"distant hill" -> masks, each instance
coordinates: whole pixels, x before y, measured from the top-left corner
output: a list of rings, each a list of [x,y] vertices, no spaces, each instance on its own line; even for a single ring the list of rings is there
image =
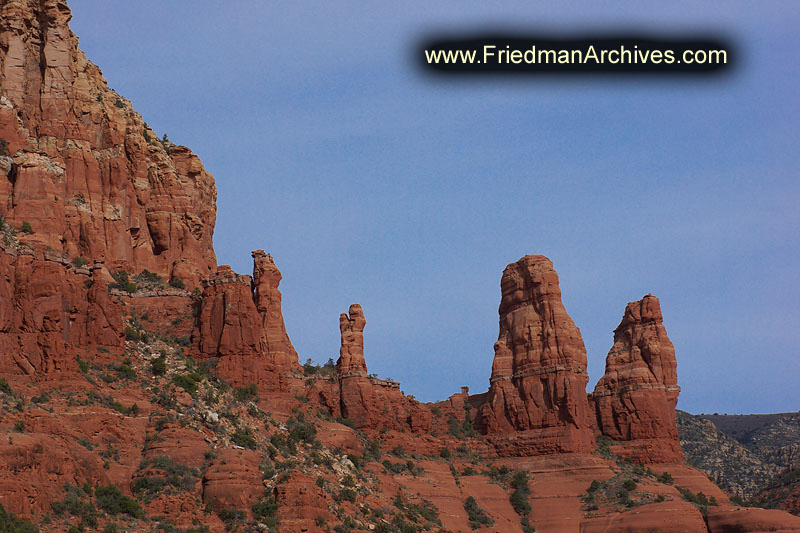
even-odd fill
[[[714,481],[730,493],[761,507],[783,508],[797,514],[800,506],[796,503],[800,494],[800,412],[769,414],[735,415],[704,414],[694,415],[678,410],[677,420],[682,449],[688,463],[702,470]]]

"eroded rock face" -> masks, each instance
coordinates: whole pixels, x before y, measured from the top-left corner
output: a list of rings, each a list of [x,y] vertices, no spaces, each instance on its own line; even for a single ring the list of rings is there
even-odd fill
[[[218,456],[209,466],[202,479],[203,492],[202,497],[204,503],[213,509],[248,509],[264,495],[265,489],[259,465],[260,457],[257,452],[250,450],[242,450],[226,448],[217,450]]]
[[[529,255],[510,265],[504,271],[501,282],[500,329],[486,402],[480,409],[480,424],[484,432],[491,436],[501,455],[520,455],[591,450],[594,445],[585,388],[588,378],[586,371],[586,352],[580,332],[562,305],[558,277],[549,259],[540,255]],[[502,435],[514,436],[506,440]]]
[[[222,377],[239,385],[257,384],[260,391],[287,390],[286,376],[295,374],[301,370],[296,353],[287,335],[281,311],[281,297],[277,287],[281,277],[271,257],[259,250],[254,252],[254,276],[236,274],[228,265],[219,266],[214,277],[202,281],[203,289],[198,304],[198,309],[192,341],[195,353],[202,358],[216,358],[216,370]]]
[[[55,376],[60,372],[77,370],[78,347],[92,345],[118,347],[123,344],[123,329],[119,306],[109,298],[105,279],[100,266],[93,268],[76,268],[58,256],[51,257],[42,249],[27,248],[17,256],[0,249],[0,373]],[[18,250],[7,250],[18,255]]]
[[[316,485],[312,477],[295,471],[287,481],[276,486],[273,491],[275,500],[278,505],[278,517],[280,521],[282,531],[324,531],[317,524],[317,519],[330,520],[332,516],[330,512],[322,489]]]
[[[123,269],[136,273],[147,269],[167,279],[178,275],[190,286],[196,286],[199,279],[213,273],[217,261],[211,244],[216,214],[216,189],[213,178],[188,148],[161,141],[126,100],[108,88],[99,68],[85,58],[67,24],[72,16],[65,2],[58,0],[4,2],[0,8],[0,84],[4,89],[0,101],[0,138],[8,142],[7,155],[0,167],[0,197],[4,198],[3,216],[15,228],[28,221],[34,233],[24,238],[31,242],[38,242],[72,258],[104,259],[109,269]]]
[[[639,462],[683,462],[676,422],[675,408],[680,389],[677,384],[676,360],[674,347],[668,337],[664,327],[659,301],[655,296],[648,294],[641,300],[628,304],[621,322],[614,332],[614,344],[607,357],[605,373],[589,398],[596,411],[598,427],[601,433],[615,440],[624,441],[629,444],[616,451]]]

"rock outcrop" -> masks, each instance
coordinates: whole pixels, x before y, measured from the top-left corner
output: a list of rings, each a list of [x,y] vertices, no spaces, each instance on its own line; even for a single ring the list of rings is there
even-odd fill
[[[595,409],[600,432],[612,439],[627,443],[616,452],[640,462],[683,462],[676,422],[675,408],[680,389],[677,384],[675,351],[664,327],[659,301],[655,296],[648,294],[640,301],[628,303],[622,321],[614,332],[614,344],[607,357],[605,374],[599,381],[589,399]]]
[[[356,428],[364,430],[373,430],[378,429],[404,431],[408,430],[418,433],[429,431],[432,425],[431,409],[409,396],[404,395],[398,382],[382,379],[368,375],[364,354],[364,341],[363,330],[367,322],[360,304],[352,304],[347,314],[341,314],[339,322],[341,337],[340,356],[336,364],[336,381],[327,388],[319,391],[320,403],[328,408],[334,416],[341,416],[351,421]]]
[[[342,416],[351,420],[358,428],[374,427],[377,422],[377,413],[373,412],[376,406],[373,396],[373,386],[367,375],[367,369],[364,356],[364,349],[363,332],[366,322],[361,305],[354,304],[349,307],[349,314],[341,314],[339,319],[341,336],[340,356],[337,362],[336,367],[340,393],[340,403]]]
[[[239,385],[257,384],[262,391],[287,390],[286,376],[296,374],[301,370],[296,353],[286,333],[281,310],[281,297],[278,287],[281,276],[272,259],[261,250],[253,251],[254,263],[254,276],[236,274],[228,265],[219,265],[215,276],[202,281],[203,290],[200,296],[192,343],[195,354],[204,359],[216,358],[216,370],[222,377]]]
[[[217,263],[211,242],[216,214],[216,187],[213,179],[190,149],[160,140],[127,101],[109,88],[98,67],[92,64],[77,47],[78,40],[68,28],[71,12],[63,0],[3,2],[0,6],[0,82],[4,91],[0,99],[0,137],[2,141],[0,188],[0,210],[8,223],[19,229],[25,221],[34,233],[25,237],[26,241],[38,242],[70,257],[105,260],[107,267],[137,273],[147,269],[168,279],[178,276],[194,287],[199,279],[212,273]]]
[[[525,455],[562,452],[592,451],[594,443],[585,388],[588,380],[586,352],[580,331],[564,309],[557,275],[550,260],[540,255],[529,255],[507,266],[501,279],[502,299],[499,307],[500,323],[489,389],[485,404],[481,407],[479,423],[483,431],[488,434],[501,455]]]
[[[271,364],[280,368],[286,368],[299,369],[298,356],[287,334],[282,313],[282,297],[278,287],[282,278],[281,274],[274,262],[273,258],[262,250],[256,250],[251,253],[254,261],[253,280],[253,301],[260,317],[261,337],[262,350],[268,355]]]

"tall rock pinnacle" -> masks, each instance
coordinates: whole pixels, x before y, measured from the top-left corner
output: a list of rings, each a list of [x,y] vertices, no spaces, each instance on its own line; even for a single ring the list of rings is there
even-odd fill
[[[494,347],[495,355],[487,399],[480,411],[480,424],[488,435],[499,437],[494,439],[500,454],[532,454],[591,450],[594,446],[585,388],[588,378],[586,371],[586,352],[580,332],[563,307],[557,275],[550,260],[540,255],[529,255],[507,266],[501,280],[502,299],[499,308],[499,337]],[[507,442],[502,438],[504,434],[515,436]]]
[[[282,278],[281,274],[274,262],[273,258],[262,250],[256,250],[251,253],[254,261],[253,274],[253,301],[260,316],[262,349],[268,354],[273,364],[279,367],[290,367],[299,365],[298,356],[287,334],[282,313],[282,297],[278,287]]]
[[[363,332],[366,322],[361,305],[354,304],[349,307],[349,314],[340,314],[340,323],[341,341],[340,356],[336,365],[337,374],[340,390],[340,405],[342,416],[352,420],[358,428],[373,426],[377,421],[377,417],[371,411],[374,407],[372,383],[367,376],[367,369],[364,356],[364,349]]]
[[[668,337],[662,322],[662,315],[659,302],[655,296],[648,294],[642,300],[628,303],[621,322],[614,332],[614,344],[607,356],[605,374],[599,381],[589,399],[595,408],[599,430],[612,439],[630,442],[620,453],[642,462],[683,462],[678,436],[675,409],[680,389],[677,384],[676,360],[674,347]]]

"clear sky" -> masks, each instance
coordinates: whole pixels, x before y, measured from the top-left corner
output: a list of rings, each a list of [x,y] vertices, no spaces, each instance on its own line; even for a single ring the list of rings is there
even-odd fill
[[[596,2],[300,2],[71,0],[73,27],[87,56],[101,67],[111,87],[127,97],[155,130],[193,149],[218,181],[218,217],[214,241],[218,260],[246,274],[253,271],[249,251],[260,247],[272,253],[283,274],[283,309],[288,332],[301,357],[323,362],[339,355],[338,315],[357,301],[366,313],[365,348],[368,370],[402,381],[404,391],[426,401],[443,399],[468,384],[473,392],[486,391],[496,337],[500,276],[505,265],[530,252],[548,255],[559,273],[565,306],[581,330],[589,353],[590,391],[603,372],[605,358],[626,303],[651,292],[660,298],[667,330],[676,348],[681,392],[678,407],[693,412],[774,412],[800,409],[800,187],[798,183],[800,3]],[[738,44],[742,62],[732,75],[715,78],[599,79],[435,79],[419,73],[411,55],[421,33],[449,30],[477,31],[495,26],[567,32],[627,28],[658,32],[717,30],[726,33]]]

